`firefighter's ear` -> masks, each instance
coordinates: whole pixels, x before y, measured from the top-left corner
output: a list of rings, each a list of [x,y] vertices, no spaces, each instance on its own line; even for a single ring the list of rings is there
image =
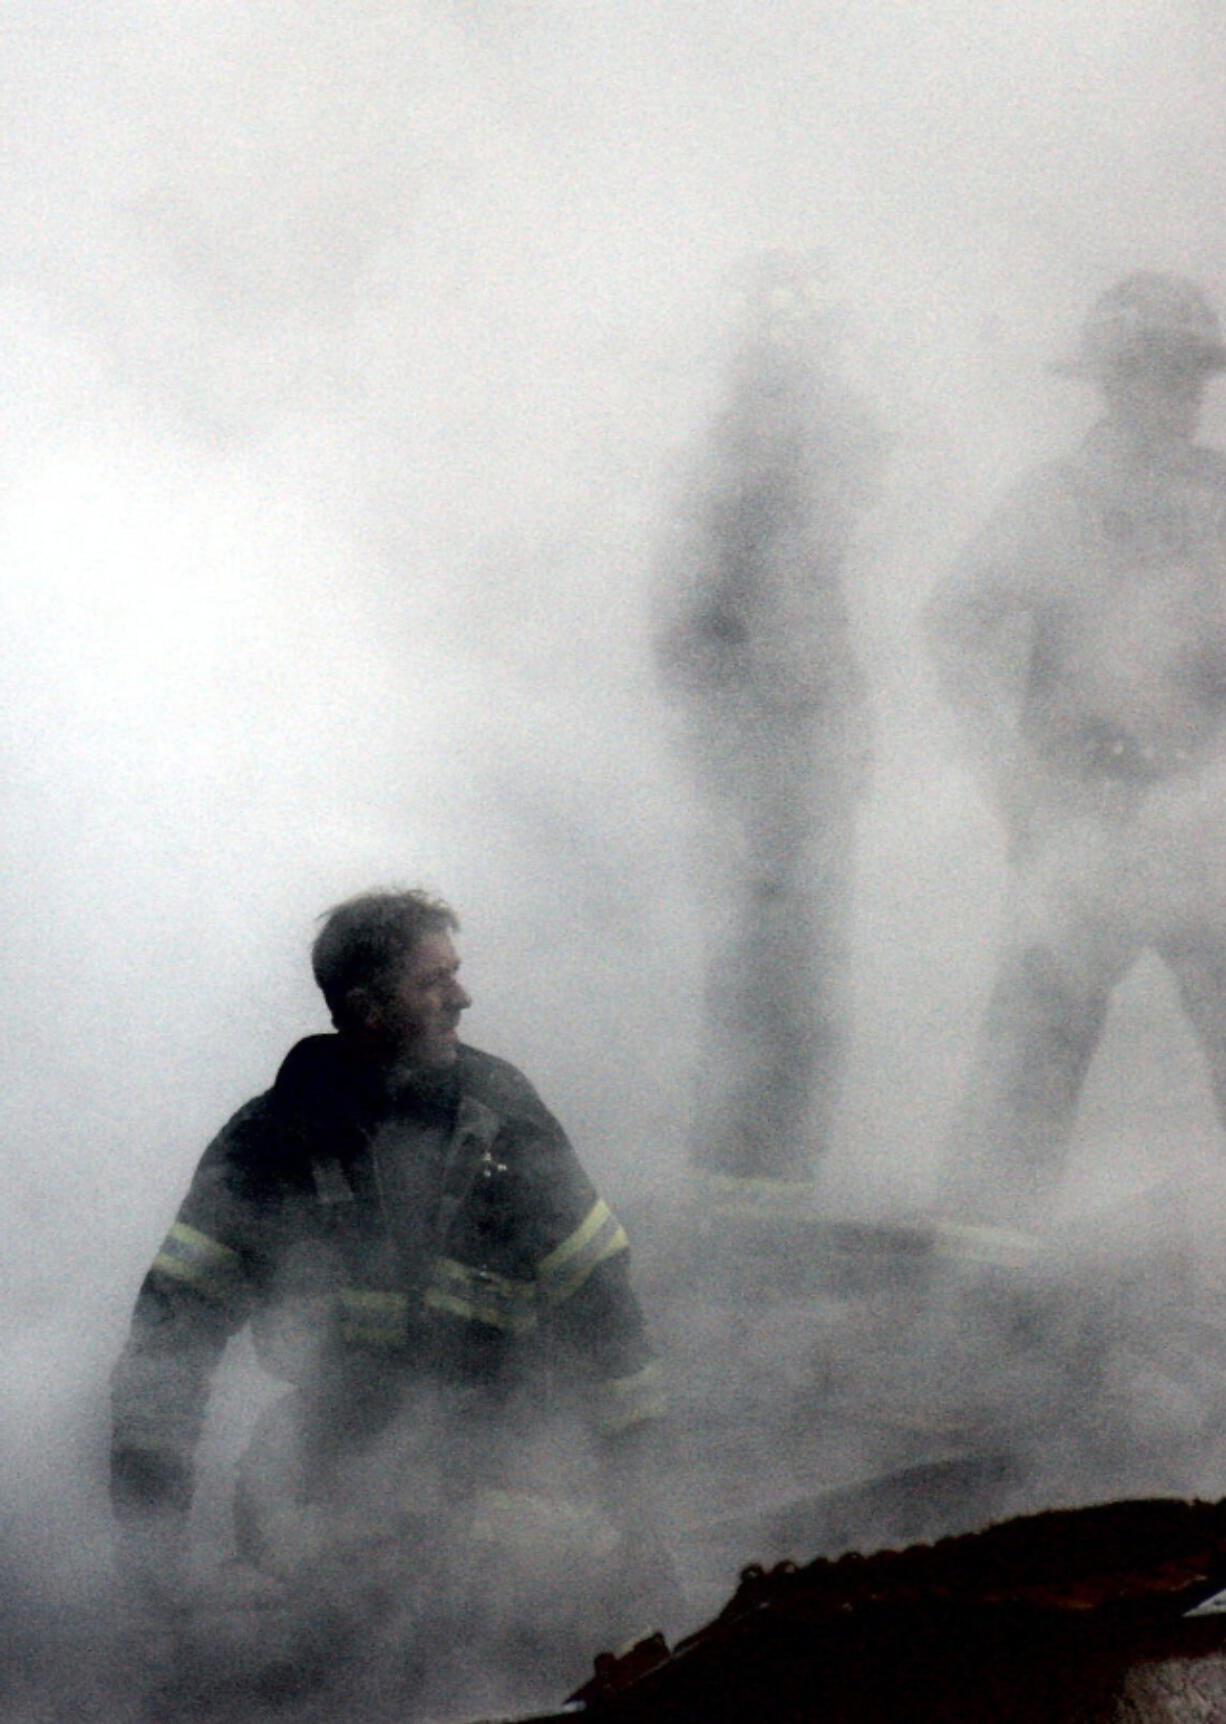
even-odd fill
[[[366,987],[358,986],[349,990],[344,997],[344,1022],[353,1029],[370,1034],[377,1034],[385,1025],[384,1014],[373,992]]]

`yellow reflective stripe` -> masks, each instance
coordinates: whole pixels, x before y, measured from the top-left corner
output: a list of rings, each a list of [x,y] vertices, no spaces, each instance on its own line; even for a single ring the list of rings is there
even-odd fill
[[[407,1338],[409,1300],[404,1293],[346,1288],[341,1288],[337,1295],[340,1311],[340,1332],[342,1340],[355,1344],[394,1347],[403,1346]]]
[[[597,1199],[580,1226],[537,1264],[537,1274],[543,1297],[550,1303],[559,1303],[573,1294],[587,1279],[598,1264],[620,1251],[628,1249],[628,1240],[622,1227],[603,1200]]]
[[[349,1288],[342,1288],[337,1295],[342,1305],[361,1312],[394,1314],[407,1312],[408,1296],[400,1291],[380,1291]]]
[[[153,1268],[162,1274],[185,1284],[204,1295],[218,1301],[224,1301],[234,1294],[240,1273],[240,1262],[237,1252],[182,1222],[174,1222],[154,1260]]]
[[[611,1217],[611,1213],[606,1203],[598,1198],[579,1227],[556,1248],[542,1259],[538,1266],[538,1275],[543,1278],[564,1266],[576,1253],[582,1249]]]
[[[792,1218],[813,1211],[816,1186],[812,1180],[763,1177],[746,1177],[695,1170],[692,1176],[694,1194],[704,1209],[713,1214]]]
[[[591,1395],[592,1420],[597,1429],[605,1434],[615,1434],[647,1420],[662,1417],[666,1410],[663,1369],[658,1361],[651,1361],[639,1371],[625,1377],[609,1379],[594,1386]]]
[[[425,1304],[430,1308],[515,1333],[523,1333],[535,1327],[537,1321],[535,1284],[515,1281],[484,1270],[470,1267],[453,1259],[440,1257],[435,1263],[434,1278],[424,1297]]]

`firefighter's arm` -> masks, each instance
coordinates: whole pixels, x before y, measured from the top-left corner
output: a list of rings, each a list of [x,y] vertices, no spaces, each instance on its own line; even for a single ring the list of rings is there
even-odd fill
[[[620,1222],[592,1185],[563,1130],[522,1075],[498,1062],[486,1062],[485,1084],[489,1102],[504,1122],[499,1139],[508,1177],[504,1223],[515,1244],[520,1293],[531,1312],[531,1325],[542,1324],[555,1362],[580,1386],[593,1429],[611,1439],[639,1424],[659,1419],[664,1407],[661,1376],[630,1281],[628,1240]]]
[[[166,1512],[185,1517],[190,1508],[193,1483],[193,1459],[203,1421],[212,1376],[232,1328],[221,1311],[203,1294],[175,1284],[161,1265],[162,1252],[146,1276],[137,1299],[128,1338],[112,1376],[113,1433],[111,1455],[111,1498],[120,1521],[150,1512]],[[186,1225],[178,1221],[167,1240],[183,1240]]]
[[[228,1340],[250,1313],[253,1296],[251,1270],[259,1221],[235,1174],[235,1157],[260,1121],[257,1104],[249,1104],[223,1131],[202,1157],[191,1188],[140,1287],[127,1341],[112,1375],[111,1495],[120,1524],[147,1523],[152,1516],[185,1521],[192,1499],[194,1457],[204,1418],[212,1375]]]
[[[1022,717],[1033,647],[1035,618],[1023,595],[1006,580],[985,579],[977,585],[954,580],[937,591],[926,610],[925,621],[929,644],[944,692],[958,721],[965,760],[981,793],[1003,823],[1012,855],[1022,854],[1066,812],[1069,786],[1035,747],[1023,728]]]
[[[922,614],[923,630],[941,688],[959,722],[970,767],[992,801],[1001,808],[1011,825],[1057,790],[1046,765],[1023,733],[1021,721],[1030,688],[1036,643],[1042,623],[1063,587],[1078,538],[1077,504],[1066,477],[1051,469],[1042,469],[1025,481],[986,524],[927,601]]]
[[[624,1633],[642,1635],[677,1615],[681,1590],[672,1555],[672,1535],[659,1481],[668,1471],[665,1449],[669,1441],[663,1369],[652,1348],[630,1278],[630,1253],[619,1225],[596,1220],[605,1208],[598,1198],[592,1215],[593,1238],[604,1237],[613,1250],[593,1265],[580,1285],[563,1288],[551,1311],[560,1353],[569,1353],[576,1369],[577,1385],[588,1417],[598,1469],[598,1488],[603,1510],[620,1535],[618,1562],[626,1590]]]
[[[187,1523],[193,1494],[193,1459],[213,1370],[225,1343],[225,1333],[203,1302],[165,1286],[160,1270],[151,1268],[138,1297],[129,1336],[112,1376],[113,1428],[110,1464],[110,1493],[117,1529],[120,1576],[133,1599],[143,1607],[165,1613],[182,1602]]]
[[[609,1214],[610,1238],[618,1241],[609,1256],[593,1264],[579,1285],[560,1286],[552,1296],[547,1278],[541,1283],[547,1321],[553,1326],[556,1353],[571,1366],[593,1431],[606,1455],[630,1454],[642,1446],[648,1431],[658,1424],[665,1411],[664,1373],[649,1341],[644,1320],[630,1281],[630,1256],[621,1227]]]
[[[655,1625],[674,1608],[678,1592],[664,1510],[657,1488],[666,1436],[664,1376],[630,1280],[630,1250],[625,1232],[605,1201],[596,1193],[561,1130],[549,1121],[525,1160],[538,1176],[529,1182],[532,1231],[536,1232],[535,1281],[540,1318],[552,1343],[550,1353],[560,1374],[570,1377],[592,1432],[603,1510],[621,1533],[619,1560],[635,1630]]]
[[[546,1114],[524,1142],[519,1160],[526,1225],[541,1321],[550,1331],[554,1355],[580,1382],[592,1428],[602,1438],[614,1438],[639,1424],[658,1419],[664,1410],[661,1372],[648,1339],[643,1316],[631,1284],[629,1241],[615,1214],[595,1190],[561,1128]]]
[[[963,571],[936,589],[924,611],[925,635],[942,690],[960,723],[973,767],[991,782],[997,782],[1018,748],[1018,721],[1029,662],[1032,621],[1024,605],[1006,580],[986,578],[971,581]]]

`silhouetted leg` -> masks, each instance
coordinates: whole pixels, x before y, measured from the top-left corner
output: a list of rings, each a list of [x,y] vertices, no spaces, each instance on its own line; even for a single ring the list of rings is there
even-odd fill
[[[734,784],[738,799],[739,855],[728,870],[722,929],[712,944],[704,987],[704,1044],[690,1162],[704,1171],[752,1179],[808,1179],[828,1141],[848,1040],[848,965],[853,826],[850,789],[839,776],[816,770],[811,725],[794,723],[766,735],[742,737]]]
[[[1007,945],[996,979],[961,1106],[951,1133],[946,1192],[954,1211],[974,1220],[1024,1224],[1036,1203],[1051,1193],[1061,1172],[1085,1077],[1101,1033],[1111,990],[1127,965],[1122,952],[1108,952],[1091,931],[1066,929],[1062,947],[1032,939]]]
[[[1163,940],[1157,948],[1177,980],[1184,1009],[1204,1051],[1220,1120],[1226,1127],[1226,947],[1218,937],[1190,935]]]
[[[806,1008],[813,1062],[809,1076],[808,1143],[811,1167],[820,1162],[830,1148],[852,1033],[850,998],[854,849],[854,824],[849,794],[843,785],[825,801],[821,834],[813,847],[815,858],[812,923],[810,931],[813,944],[813,991]]]
[[[813,1170],[807,1118],[819,1061],[829,1067],[836,1059],[832,1026],[817,1022],[815,1004],[820,980],[813,929],[815,908],[811,901],[761,881],[743,891],[734,926],[713,954],[706,977],[703,1062],[692,1161],[706,1171],[748,1178],[803,1178]]]

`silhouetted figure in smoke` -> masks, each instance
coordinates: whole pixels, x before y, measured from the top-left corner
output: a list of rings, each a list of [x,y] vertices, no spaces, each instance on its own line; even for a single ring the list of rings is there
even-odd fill
[[[1019,1221],[1039,1214],[1061,1169],[1081,1090],[1114,989],[1144,947],[1160,953],[1178,982],[1185,1010],[1205,1050],[1220,1113],[1226,1111],[1226,459],[1193,443],[1205,382],[1226,364],[1217,318],[1197,288],[1175,277],[1137,273],[1104,294],[1089,312],[1075,354],[1057,369],[1096,384],[1107,412],[1077,452],[1033,471],[982,531],[932,599],[926,621],[945,691],[963,720],[975,763],[1008,828],[1015,872],[1004,949],[951,1151],[951,1195],[972,1219]]]
[[[112,1491],[128,1574],[153,1607],[178,1608],[194,1457],[213,1371],[229,1338],[251,1319],[262,1361],[294,1387],[263,1419],[240,1470],[238,1588],[256,1573],[275,1578],[305,1626],[283,1651],[290,1668],[311,1640],[358,1646],[369,1663],[378,1635],[389,1658],[425,1657],[425,1668],[498,1657],[499,1635],[543,1658],[552,1627],[592,1607],[615,1634],[617,1603],[599,1576],[631,1577],[645,1518],[642,1440],[661,1411],[660,1377],[629,1280],[626,1236],[583,1172],[563,1132],[517,1069],[458,1041],[459,1016],[471,1001],[459,979],[452,910],[419,892],[366,894],[331,911],[313,947],[313,967],[337,1031],[297,1043],[268,1091],[241,1108],[206,1151],[177,1217],[140,1290],[129,1340],[115,1371]],[[448,1704],[446,1685],[426,1683],[433,1704]],[[548,1686],[573,1674],[539,1672]]]
[[[706,970],[702,1059],[690,1159],[702,1173],[739,1181],[808,1181],[828,1143],[848,1035],[848,962],[854,807],[866,784],[870,746],[868,703],[854,650],[842,582],[850,532],[878,463],[878,442],[860,405],[834,370],[828,328],[814,298],[812,265],[769,255],[757,265],[741,307],[727,397],[663,551],[657,659],[663,680],[685,716],[687,758],[716,822],[708,855],[710,901],[723,917]]]

